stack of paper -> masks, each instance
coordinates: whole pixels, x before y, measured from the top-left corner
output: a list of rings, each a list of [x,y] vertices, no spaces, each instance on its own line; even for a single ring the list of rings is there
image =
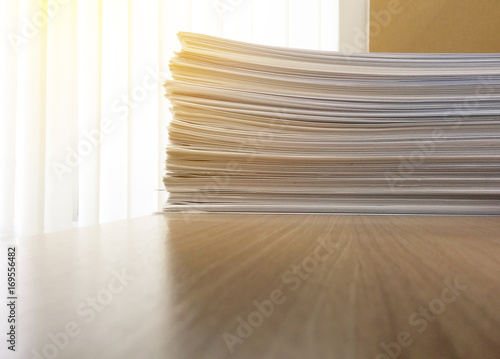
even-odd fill
[[[169,129],[166,187],[170,194],[165,211],[186,210],[237,212],[276,212],[500,214],[500,54],[353,54],[272,47],[233,41],[192,33],[179,33],[182,49],[171,61],[172,80],[164,84],[175,115]]]

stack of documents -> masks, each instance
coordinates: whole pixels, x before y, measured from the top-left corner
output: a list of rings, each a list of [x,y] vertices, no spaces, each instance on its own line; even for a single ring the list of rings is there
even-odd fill
[[[182,49],[171,61],[172,79],[164,84],[172,107],[173,119],[169,127],[169,145],[167,151],[167,173],[164,180],[170,196],[164,211],[272,212],[303,213],[500,214],[500,54],[443,54],[343,53],[283,48],[251,44],[191,33],[179,33]]]

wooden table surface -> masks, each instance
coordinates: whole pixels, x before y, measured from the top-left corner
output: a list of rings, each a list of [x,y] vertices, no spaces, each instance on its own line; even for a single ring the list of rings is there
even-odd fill
[[[163,358],[167,359],[242,358],[355,359],[430,358],[500,358],[500,217],[354,216],[322,215],[271,215],[167,214],[152,216],[18,240],[18,357],[23,358]],[[3,344],[0,353],[7,353]]]

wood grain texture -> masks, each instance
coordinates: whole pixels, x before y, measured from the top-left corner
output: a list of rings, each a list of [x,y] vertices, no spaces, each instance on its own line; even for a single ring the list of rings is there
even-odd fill
[[[395,358],[500,358],[500,221],[498,217],[345,216],[327,215],[269,215],[169,214],[153,216],[19,240],[19,282],[21,327],[19,333],[20,358],[36,358],[34,350],[52,352],[50,333],[56,334],[68,327],[78,333],[56,351],[56,358],[324,358],[392,358],[382,349],[385,343]],[[268,304],[273,298],[280,302],[268,316],[252,314],[256,310],[255,301]],[[239,319],[248,322],[249,314],[256,325],[248,338],[238,337]],[[238,338],[232,354],[223,338],[225,332]],[[87,298],[96,298],[94,310]],[[390,344],[399,339],[408,346]],[[133,278],[118,278],[123,271]],[[427,319],[418,311],[427,308]]]

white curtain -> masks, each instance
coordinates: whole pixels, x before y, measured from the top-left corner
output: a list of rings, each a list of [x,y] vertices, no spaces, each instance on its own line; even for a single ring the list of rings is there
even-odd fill
[[[234,39],[272,45],[331,50],[338,50],[338,0],[9,0],[4,2],[0,19],[0,237],[26,236],[146,215],[158,210],[165,199],[162,182],[169,115],[168,102],[164,99],[161,83],[168,75],[168,64],[174,50],[178,49],[176,31],[194,31]]]

